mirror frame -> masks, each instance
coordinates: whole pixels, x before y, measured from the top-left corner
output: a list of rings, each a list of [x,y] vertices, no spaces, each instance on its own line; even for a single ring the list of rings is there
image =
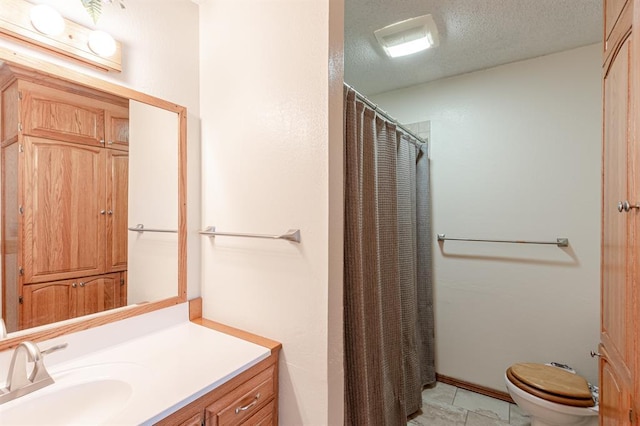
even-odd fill
[[[75,318],[30,329],[10,333],[8,337],[0,340],[0,351],[11,349],[26,340],[37,342],[103,325],[182,303],[187,302],[186,259],[186,239],[187,235],[186,218],[186,108],[150,95],[66,68],[29,55],[23,52],[18,52],[0,46],[0,61],[31,69],[36,74],[48,78],[54,78],[82,85],[114,95],[126,98],[177,113],[179,121],[178,149],[178,292],[176,296],[161,300],[142,304],[128,306],[83,317]]]

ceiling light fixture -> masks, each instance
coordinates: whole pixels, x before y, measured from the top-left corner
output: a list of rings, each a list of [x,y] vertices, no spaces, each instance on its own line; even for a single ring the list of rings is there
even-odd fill
[[[65,28],[65,22],[62,16],[53,8],[47,5],[41,4],[32,7],[30,11],[30,19],[34,28],[41,33],[50,36],[56,36],[61,34]]]
[[[90,33],[89,36],[88,46],[94,53],[102,57],[107,58],[112,56],[116,51],[116,43],[113,37],[109,34],[103,31],[95,30]]]
[[[439,40],[437,29],[433,17],[429,14],[396,23],[374,31],[374,35],[388,56],[393,58],[412,54],[429,48],[438,46]]]

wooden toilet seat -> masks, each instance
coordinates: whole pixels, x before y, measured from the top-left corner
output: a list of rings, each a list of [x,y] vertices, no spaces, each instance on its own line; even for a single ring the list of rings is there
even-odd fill
[[[526,392],[548,401],[570,406],[581,407],[591,407],[595,405],[590,389],[586,380],[580,376],[558,368],[541,364],[529,363],[519,363],[513,365],[507,369],[506,374],[508,379],[516,386]]]

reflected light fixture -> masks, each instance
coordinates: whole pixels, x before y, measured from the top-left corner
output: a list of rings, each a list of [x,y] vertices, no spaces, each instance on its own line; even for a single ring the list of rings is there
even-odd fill
[[[30,11],[30,19],[34,28],[41,33],[50,36],[56,36],[61,34],[65,28],[65,22],[63,17],[53,8],[47,5],[42,4],[33,6]]]
[[[113,37],[109,34],[103,31],[97,30],[93,30],[89,35],[88,47],[96,54],[102,57],[107,58],[112,56],[116,51],[116,43]]]
[[[429,48],[438,46],[439,40],[437,29],[433,17],[429,14],[395,23],[380,29],[374,31],[374,35],[379,43],[383,48],[387,55],[393,58],[409,55]]]

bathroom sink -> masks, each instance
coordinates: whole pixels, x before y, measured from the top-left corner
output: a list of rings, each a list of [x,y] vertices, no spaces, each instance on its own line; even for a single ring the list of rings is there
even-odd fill
[[[131,385],[124,381],[112,379],[102,379],[83,383],[78,383],[39,394],[34,394],[32,398],[25,399],[24,403],[18,404],[7,410],[0,411],[0,425],[51,425],[98,424],[103,423],[116,412],[125,407],[133,392]]]
[[[86,425],[109,424],[109,419],[121,412],[132,400],[135,388],[131,379],[140,374],[139,368],[124,364],[118,365],[107,364],[86,366],[60,371],[56,374],[52,373],[55,383],[51,385],[0,406],[0,426],[35,425]]]

